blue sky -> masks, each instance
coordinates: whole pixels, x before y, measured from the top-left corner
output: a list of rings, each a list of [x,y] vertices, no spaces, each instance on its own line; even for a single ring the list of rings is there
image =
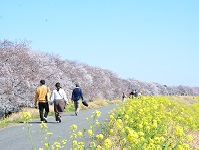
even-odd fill
[[[31,41],[30,47],[36,51],[41,51],[58,54],[64,59],[73,60],[93,66],[99,67],[113,71],[120,77],[125,79],[130,78],[145,82],[153,82],[173,86],[181,85],[190,86],[199,86],[199,27],[199,0],[104,0],[36,0],[32,1],[24,0],[1,0],[0,11],[0,40],[7,39],[13,41],[26,40]]]

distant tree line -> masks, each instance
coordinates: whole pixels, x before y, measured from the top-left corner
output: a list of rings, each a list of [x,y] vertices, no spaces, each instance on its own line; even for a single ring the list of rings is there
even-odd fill
[[[199,87],[178,86],[172,87],[155,83],[151,83],[141,82],[137,80],[131,79],[125,79],[119,78],[117,74],[109,70],[103,69],[99,67],[94,67],[87,64],[76,62],[78,61],[65,60],[61,59],[59,55],[41,52],[37,52],[32,50],[30,46],[29,47],[30,43],[26,41],[14,42],[8,40],[0,41],[0,81],[1,85],[0,92],[0,116],[5,113],[12,112],[16,112],[20,110],[24,107],[32,107],[33,103],[33,99],[35,94],[35,90],[38,86],[41,79],[45,79],[48,87],[53,90],[56,82],[60,82],[65,90],[69,99],[71,95],[72,90],[77,82],[79,83],[84,93],[84,97],[88,100],[103,99],[107,99],[111,100],[115,99],[120,98],[123,91],[127,96],[131,91],[132,89],[141,90],[144,95],[192,95],[194,96],[199,95]]]

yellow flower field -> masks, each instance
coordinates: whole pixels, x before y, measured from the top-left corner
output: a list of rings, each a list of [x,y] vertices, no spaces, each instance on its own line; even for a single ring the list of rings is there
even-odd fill
[[[110,113],[110,118],[109,122],[105,124],[107,130],[104,132],[104,136],[110,138],[113,142],[111,146],[117,148],[123,149],[127,148],[136,149],[196,149],[198,145],[194,143],[194,135],[198,134],[199,124],[198,118],[199,112],[198,114],[199,109],[198,104],[194,104],[189,106],[183,104],[183,102],[172,102],[168,100],[168,97],[143,97],[139,99],[129,99],[124,103]]]
[[[198,146],[199,137],[198,139],[199,131],[199,102],[197,97],[195,98],[196,102],[194,103],[186,103],[177,99],[169,97],[154,97],[149,96],[145,97],[131,99],[127,99],[126,102],[118,104],[116,108],[109,113],[109,118],[107,118],[107,122],[101,124],[97,119],[101,114],[101,112],[97,110],[94,111],[91,117],[91,122],[88,118],[84,118],[88,121],[90,127],[86,132],[86,129],[79,130],[77,125],[74,124],[70,127],[71,131],[71,140],[72,144],[68,143],[65,139],[57,141],[50,145],[48,138],[54,133],[49,132],[47,127],[45,123],[40,123],[41,130],[45,136],[45,140],[44,147],[38,149],[64,149],[71,145],[71,150],[80,149],[78,150],[87,149],[110,149],[114,150],[139,149],[151,149],[166,150],[170,149],[181,150],[198,149],[199,145]],[[23,115],[24,121],[27,125],[28,119],[32,117],[30,115],[27,111]],[[95,133],[95,128],[101,128],[102,133]],[[84,140],[86,136],[90,138],[89,142]],[[33,148],[35,143],[32,143]]]

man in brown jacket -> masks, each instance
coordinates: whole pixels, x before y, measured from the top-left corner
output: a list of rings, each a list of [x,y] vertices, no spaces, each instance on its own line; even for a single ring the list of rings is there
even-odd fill
[[[49,112],[49,108],[48,99],[49,99],[51,95],[50,93],[50,89],[45,86],[45,80],[41,80],[40,82],[40,86],[37,88],[34,101],[34,105],[37,106],[37,101],[38,103],[39,108],[40,120],[45,122],[46,124],[47,122],[47,117]],[[44,112],[45,109],[45,114]]]

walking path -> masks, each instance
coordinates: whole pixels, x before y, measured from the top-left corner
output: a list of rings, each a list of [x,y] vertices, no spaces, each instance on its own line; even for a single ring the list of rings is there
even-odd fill
[[[50,144],[56,141],[58,136],[62,137],[59,139],[65,139],[69,142],[68,143],[67,149],[70,149],[71,142],[70,135],[70,131],[71,133],[70,127],[72,124],[76,124],[78,128],[77,131],[82,130],[82,128],[84,128],[88,129],[89,127],[88,123],[85,118],[90,118],[92,114],[95,110],[97,110],[101,111],[101,116],[97,118],[100,123],[103,123],[108,117],[108,112],[114,108],[116,106],[113,104],[110,105],[98,108],[94,108],[89,110],[84,110],[80,111],[79,115],[77,116],[73,113],[67,113],[62,116],[62,121],[61,123],[57,123],[54,118],[48,118],[48,124],[47,122],[48,130],[48,131],[53,133]],[[28,135],[28,130],[27,126],[22,123],[18,125],[11,127],[6,128],[2,130],[0,130],[0,150],[32,150],[32,147],[30,139]],[[38,120],[35,121],[30,122],[31,125],[32,123],[31,129],[30,129],[33,140],[34,146],[36,150],[43,146],[42,140],[44,140],[44,135],[38,131],[40,131],[40,123],[42,123]]]

